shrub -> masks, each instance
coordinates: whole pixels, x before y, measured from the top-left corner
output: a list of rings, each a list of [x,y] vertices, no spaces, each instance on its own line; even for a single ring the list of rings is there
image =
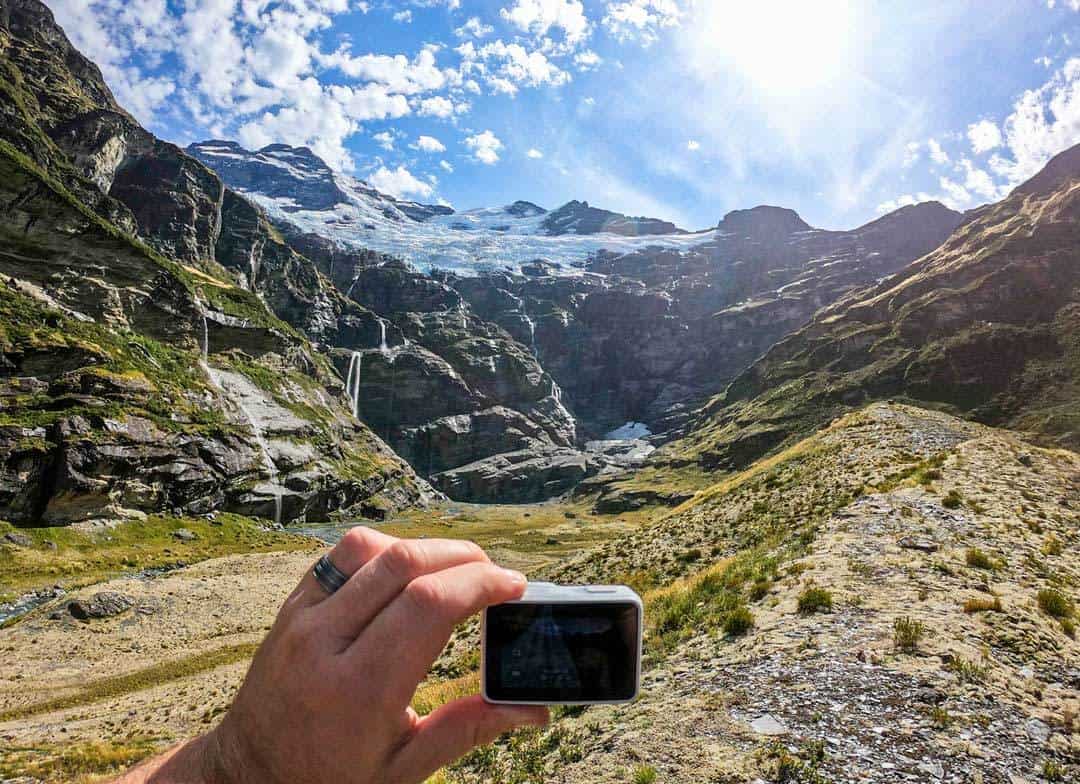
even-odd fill
[[[723,631],[730,636],[735,637],[744,635],[752,628],[754,621],[753,615],[747,607],[740,606],[727,613],[722,622]]]
[[[1054,761],[1050,760],[1045,760],[1043,767],[1042,776],[1049,782],[1061,782],[1065,781],[1065,772],[1063,767]]]
[[[987,667],[976,662],[970,661],[964,659],[956,658],[949,663],[948,668],[956,674],[961,682],[978,683],[985,681],[988,673]]]
[[[988,598],[975,598],[967,600],[963,606],[964,612],[970,614],[989,611],[1001,612],[1003,608],[999,596],[992,599]]]
[[[1052,556],[1057,556],[1062,554],[1063,550],[1063,544],[1057,537],[1051,534],[1047,539],[1042,548],[1043,555]]]
[[[1058,590],[1051,588],[1047,588],[1039,591],[1037,598],[1038,605],[1042,611],[1051,616],[1060,619],[1069,618],[1073,612],[1072,604],[1067,597]]]
[[[968,566],[975,568],[987,570],[993,570],[998,566],[988,555],[978,548],[971,548],[966,551],[965,560]]]
[[[924,623],[907,616],[896,618],[894,625],[894,645],[899,651],[910,653],[916,651],[919,643],[925,631]]]
[[[658,774],[654,767],[650,765],[641,765],[634,769],[633,780],[633,784],[653,784],[657,779]]]
[[[955,489],[951,489],[947,494],[942,501],[943,506],[949,509],[955,509],[960,507],[964,501],[962,497]]]
[[[1064,634],[1071,639],[1076,639],[1076,623],[1072,620],[1067,618],[1061,620],[1061,626]]]
[[[812,586],[805,589],[798,599],[798,612],[801,614],[812,614],[819,611],[831,611],[833,607],[833,600],[830,592],[823,588]]]

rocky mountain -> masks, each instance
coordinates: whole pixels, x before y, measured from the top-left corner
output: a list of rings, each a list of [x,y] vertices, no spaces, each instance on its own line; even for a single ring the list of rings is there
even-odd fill
[[[551,236],[558,236],[568,234],[586,235],[597,234],[613,234],[633,237],[682,233],[673,223],[656,219],[641,217],[630,217],[603,209],[592,207],[586,202],[572,201],[547,214],[542,224],[543,229]]]
[[[1001,202],[975,210],[942,246],[892,277],[844,297],[775,345],[707,406],[689,429],[687,439],[670,445],[668,460],[698,460],[707,465],[739,468],[771,450],[813,430],[846,411],[874,399],[905,398],[925,406],[942,407],[973,419],[1028,431],[1048,442],[1075,448],[1080,442],[1080,255],[1080,145],[1058,155],[1040,172]]]
[[[35,0],[0,0],[0,200],[0,310],[0,517],[19,524],[58,524],[171,510],[200,513],[223,509],[288,521],[354,507],[373,515],[420,500],[431,490],[342,404],[342,383],[311,342],[349,339],[339,322],[363,319],[363,309],[339,296],[312,264],[288,249],[258,211],[226,188],[214,173],[176,147],[154,138],[118,107],[95,66],[73,49],[45,6]]]

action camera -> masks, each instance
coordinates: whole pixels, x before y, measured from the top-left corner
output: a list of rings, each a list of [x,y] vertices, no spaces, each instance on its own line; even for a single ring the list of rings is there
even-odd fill
[[[560,586],[549,583],[530,583],[521,599],[487,608],[483,613],[482,632],[481,694],[487,702],[519,704],[597,704],[629,702],[637,697],[640,677],[643,615],[642,599],[626,586]]]

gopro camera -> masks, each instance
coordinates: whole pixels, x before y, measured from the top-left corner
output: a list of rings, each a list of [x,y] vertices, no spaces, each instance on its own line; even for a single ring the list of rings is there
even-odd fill
[[[521,599],[487,608],[482,617],[481,694],[487,702],[518,704],[603,704],[629,702],[637,697],[640,677],[643,617],[643,602],[633,590],[624,586],[560,586],[550,583],[530,583]]]

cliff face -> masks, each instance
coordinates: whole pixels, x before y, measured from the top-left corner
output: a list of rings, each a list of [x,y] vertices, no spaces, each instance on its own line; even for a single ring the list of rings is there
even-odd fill
[[[192,514],[224,509],[289,520],[359,505],[372,514],[421,499],[426,485],[342,405],[342,383],[311,342],[340,340],[341,322],[363,321],[363,309],[347,303],[313,267],[275,236],[258,212],[227,190],[213,172],[172,145],[157,140],[117,106],[95,67],[73,49],[44,6],[32,0],[0,0],[0,204],[0,433],[0,517],[21,524],[55,523],[177,509]],[[253,281],[241,256],[262,273]]]
[[[694,458],[710,465],[737,467],[797,435],[809,432],[844,411],[870,400],[901,397],[949,409],[981,421],[1031,431],[1047,441],[1074,448],[1080,443],[1080,254],[1080,146],[1056,156],[1043,171],[1000,203],[977,210],[942,246],[895,276],[846,298],[817,314],[810,323],[782,340],[706,407],[693,435],[671,446],[666,455],[673,460]]]

